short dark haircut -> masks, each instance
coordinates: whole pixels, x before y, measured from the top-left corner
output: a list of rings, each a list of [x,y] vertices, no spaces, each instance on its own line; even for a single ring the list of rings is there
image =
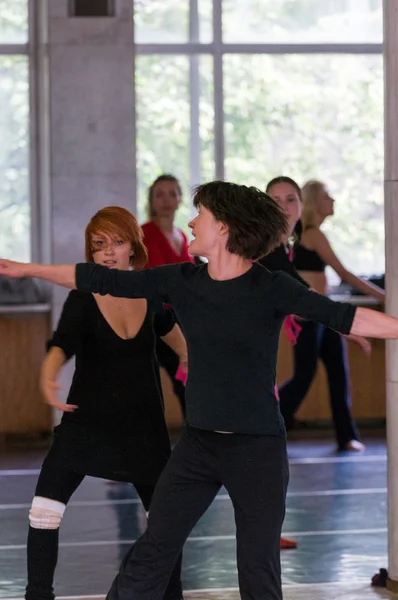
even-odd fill
[[[153,195],[154,189],[157,183],[164,181],[175,183],[178,189],[179,195],[182,196],[182,190],[181,185],[178,179],[173,175],[169,173],[164,173],[157,177],[153,182],[148,189],[148,198],[147,213],[150,220],[151,220],[156,216],[152,206]]]
[[[272,198],[257,188],[221,181],[215,181],[195,187],[193,203],[195,207],[202,206],[209,210],[217,220],[228,226],[229,230],[227,250],[246,259],[257,260],[265,256],[281,243],[281,236],[286,233],[288,226],[287,217]]]
[[[293,187],[294,187],[297,192],[300,199],[302,202],[302,192],[300,187],[297,183],[296,181],[289,177],[287,176],[281,175],[276,177],[269,181],[266,187],[266,192],[268,192],[273,186],[281,183],[285,183],[289,184]]]

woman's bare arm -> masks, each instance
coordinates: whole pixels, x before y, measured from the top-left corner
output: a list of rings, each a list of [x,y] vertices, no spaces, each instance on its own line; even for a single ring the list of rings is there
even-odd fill
[[[40,388],[46,403],[61,411],[68,412],[72,412],[76,410],[77,406],[61,402],[58,397],[58,391],[60,387],[57,381],[59,375],[66,360],[66,356],[63,350],[56,346],[51,347],[42,364],[40,375]]]
[[[0,259],[0,275],[2,275],[13,278],[26,277],[33,277],[45,280],[59,285],[68,288],[72,289],[76,287],[75,269],[75,265],[43,265],[35,263],[21,263],[4,259]]]
[[[382,303],[384,303],[385,297],[385,292],[379,287],[358,277],[344,267],[344,266],[334,252],[327,238],[321,230],[314,228],[307,233],[308,242],[311,246],[311,249],[315,250],[322,260],[334,270],[344,282],[363,293],[363,294],[372,296],[376,298]]]
[[[162,340],[179,356],[180,362],[187,371],[188,363],[188,354],[186,341],[178,324],[175,324],[172,330],[164,336],[162,336]]]
[[[398,319],[380,312],[364,308],[357,308],[350,333],[361,336],[385,339],[398,339]]]

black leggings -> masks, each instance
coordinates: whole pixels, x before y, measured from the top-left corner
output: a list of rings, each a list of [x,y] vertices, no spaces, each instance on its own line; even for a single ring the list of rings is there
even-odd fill
[[[348,442],[354,439],[358,439],[358,433],[351,414],[351,399],[349,370],[346,343],[340,334],[317,323],[305,321],[302,325],[302,330],[294,347],[294,372],[293,377],[279,388],[280,408],[288,430],[292,427],[295,414],[305,397],[315,376],[319,357],[323,362],[327,372],[330,401],[336,438],[339,449],[343,449]]]
[[[27,548],[28,576],[28,583],[25,596],[26,600],[54,600],[53,581],[58,555],[59,529],[37,529],[30,526],[28,535]],[[44,462],[36,487],[35,495],[48,499],[54,500],[66,505],[83,480],[85,476],[74,471]],[[182,596],[182,589],[180,580],[181,566],[181,555],[171,576],[165,596],[169,600],[179,600]],[[146,510],[148,512],[154,491],[155,485],[143,485],[132,482]]]
[[[288,468],[285,437],[232,434],[224,434],[208,431],[203,431],[187,426],[175,448],[158,482],[152,502],[146,531],[133,546],[126,556],[107,596],[107,600],[162,600],[167,584],[168,577],[190,532],[211,503],[223,484],[231,497],[235,513],[239,586],[242,600],[281,600],[280,535],[285,512],[285,501],[288,478]]]

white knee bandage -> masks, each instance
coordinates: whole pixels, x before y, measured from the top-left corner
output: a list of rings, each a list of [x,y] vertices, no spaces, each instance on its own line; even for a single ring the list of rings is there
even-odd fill
[[[51,530],[58,529],[66,507],[63,503],[51,499],[34,496],[29,514],[29,519],[31,527],[37,529],[44,529]]]

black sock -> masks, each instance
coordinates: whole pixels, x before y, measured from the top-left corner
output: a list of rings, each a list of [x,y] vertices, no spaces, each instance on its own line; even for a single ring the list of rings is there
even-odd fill
[[[54,574],[57,562],[58,554],[58,547],[59,529],[50,530],[44,529],[37,529],[29,527],[27,546],[28,582],[25,596],[26,600],[54,600],[55,597],[53,587]]]

